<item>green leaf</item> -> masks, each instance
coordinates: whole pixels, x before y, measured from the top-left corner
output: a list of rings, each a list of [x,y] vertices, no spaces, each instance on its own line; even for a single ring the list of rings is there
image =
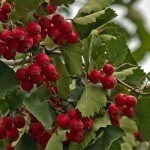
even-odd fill
[[[84,19],[86,18],[83,18],[87,16],[81,17],[79,21],[76,22],[78,22],[77,24],[74,20],[73,23],[73,24],[81,39],[83,39],[88,36],[91,32],[92,30],[104,25],[110,21],[117,16],[115,12],[111,9],[109,8],[107,9],[106,9],[104,14],[101,15],[100,14],[98,18],[96,14],[96,21],[94,18],[94,23],[92,20],[92,22],[87,24],[88,21],[89,23],[91,18],[90,14],[89,17],[88,15],[86,19],[88,20],[84,22],[86,23],[84,24],[83,25],[82,19],[86,20]],[[78,18],[73,19],[75,20]],[[81,20],[81,24],[80,22]]]
[[[127,76],[133,75],[135,73],[133,71],[137,69],[139,67],[131,67],[133,68],[129,68],[118,72],[114,72],[114,74],[112,74],[122,80],[125,80]]]
[[[88,149],[85,150],[99,150],[97,149],[104,150],[108,150],[113,142],[119,139],[119,138],[124,136],[125,135],[122,129],[114,126],[107,126],[107,127],[104,132],[103,136],[99,139],[93,144],[86,148]]]
[[[46,10],[47,2],[44,2],[39,5],[38,6],[36,9],[36,12],[39,16],[44,17],[47,15],[48,15],[48,11]]]
[[[119,139],[113,142],[110,147],[109,150],[123,150],[121,148],[121,144],[125,142],[124,141],[122,138],[119,138]]]
[[[7,91],[12,90],[19,84],[17,80],[16,75],[13,69],[9,67],[4,63],[1,61],[0,62],[0,87],[1,85],[0,90],[0,98],[2,98],[6,95]]]
[[[43,125],[44,125],[51,128],[51,127],[53,123],[55,118],[55,114],[51,107],[49,106],[48,101],[49,97],[49,93],[46,88],[45,86],[42,86],[40,87],[33,92],[29,97],[24,100],[24,104],[27,108],[39,121],[43,123]]]
[[[82,61],[81,54],[82,56],[82,51],[80,43],[76,43],[78,44],[70,44],[65,47],[62,48],[62,55],[64,59],[66,67],[69,73],[73,75],[75,74],[79,74],[80,76],[82,69]]]
[[[75,0],[50,0],[50,4],[54,6],[59,6],[63,4],[63,5],[68,6],[70,5],[68,4],[73,4],[71,3],[75,2]]]
[[[10,19],[11,19],[16,22],[17,21],[26,22],[26,23],[31,19],[33,19],[33,13],[40,3],[41,3],[45,0],[31,0],[33,1],[29,0],[9,0],[9,2],[14,2],[15,4],[15,10],[11,12]]]
[[[150,97],[144,97],[138,100],[138,105],[136,107],[136,112],[135,110],[137,118],[136,120],[139,131],[141,133],[143,141],[144,140],[145,142],[145,140],[149,141],[150,139],[150,116],[149,118],[150,111],[150,107],[149,109],[150,103]]]
[[[106,104],[106,94],[105,90],[100,87],[99,85],[95,85],[90,83],[87,83],[85,86],[85,88],[78,103],[77,104],[76,108],[79,109],[79,110],[82,114],[82,116],[92,116],[95,114],[93,113],[98,113],[101,107],[105,106]]]
[[[128,49],[126,42],[126,38],[125,35],[120,35],[122,36],[119,36],[115,39],[111,39],[107,46],[108,58],[109,62],[114,65],[118,65],[118,64],[122,63],[122,62],[124,59],[127,53],[127,49]]]
[[[97,12],[102,10],[107,7],[112,3],[115,1],[113,0],[104,0],[106,1],[102,0],[98,0],[92,1],[94,0],[88,0],[86,4],[80,9],[77,15],[77,16],[83,13],[87,13],[90,14],[92,12]]]
[[[70,90],[69,85],[69,75],[66,69],[66,66],[60,61],[56,61],[56,64],[59,74],[58,87],[59,91],[58,89],[59,93],[59,96],[64,99],[67,99],[69,95]]]
[[[33,141],[27,133],[24,133],[23,135],[19,140],[16,146],[15,145],[15,150],[37,150],[37,148],[34,139]]]
[[[63,146],[62,142],[66,140],[66,130],[59,129],[58,128],[57,133],[53,133],[53,134],[48,142],[48,143],[45,150],[63,150]]]
[[[69,147],[68,149],[71,150],[84,150],[84,146],[82,144],[78,143],[70,142]]]

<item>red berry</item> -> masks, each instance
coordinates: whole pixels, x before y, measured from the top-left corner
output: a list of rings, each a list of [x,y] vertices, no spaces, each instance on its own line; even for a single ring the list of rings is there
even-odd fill
[[[33,88],[33,82],[32,84],[31,80],[24,80],[26,81],[21,81],[21,88],[26,91],[28,92],[32,90]]]
[[[52,6],[48,4],[46,7],[46,10],[51,14],[52,14],[56,11],[57,7]]]
[[[105,64],[103,68],[103,72],[107,75],[112,75],[114,71],[114,67],[110,64]]]
[[[20,129],[24,127],[25,125],[25,119],[22,117],[15,117],[14,120],[14,125],[15,127]]]
[[[28,71],[27,71],[30,77],[33,78],[36,76],[40,75],[41,73],[41,67],[34,63],[32,65],[31,63],[28,67]]]
[[[11,9],[11,5],[7,2],[5,2],[2,7],[1,9],[4,14],[6,13],[10,13],[12,8]]]
[[[19,137],[19,132],[17,128],[12,128],[8,130],[7,133],[7,137],[10,142],[12,142],[16,141]]]
[[[61,45],[65,44],[66,41],[63,35],[61,33],[60,35],[54,38],[53,37],[53,42],[57,45]]]
[[[6,130],[0,123],[0,140],[6,138]]]
[[[78,42],[78,34],[76,32],[72,32],[67,34],[66,33],[66,38],[67,42],[71,43],[75,43]]]
[[[133,117],[134,113],[134,111],[132,107],[124,106],[123,109],[123,114],[128,117]]]
[[[4,54],[4,52],[6,48],[6,43],[4,41],[0,40],[0,54]]]
[[[3,57],[8,60],[13,59],[15,57],[16,53],[17,52],[8,48],[6,48],[3,54]]]
[[[66,114],[59,114],[57,117],[57,124],[62,128],[67,128],[69,125],[70,119],[68,115]]]
[[[5,127],[7,129],[11,129],[12,127],[13,121],[11,117],[3,117],[0,122],[1,126],[2,124],[4,128]]]
[[[41,32],[41,40],[44,40],[46,38],[47,34],[47,33],[46,29],[42,29]]]
[[[55,14],[52,18],[52,22],[54,26],[58,26],[64,21],[64,17],[63,16],[59,14]]]
[[[117,116],[111,116],[110,119],[112,125],[118,127],[120,127],[119,117]]]
[[[63,21],[60,25],[60,29],[62,33],[67,34],[67,33],[71,33],[73,28],[72,24],[67,21]]]
[[[44,53],[41,53],[37,55],[36,58],[36,62],[39,66],[43,67],[41,66],[45,66],[49,64],[50,62],[50,57]]]
[[[118,106],[122,106],[125,105],[126,101],[126,95],[121,93],[119,94],[115,97],[115,101]]]
[[[12,51],[16,51],[20,46],[20,42],[16,40],[13,40],[13,39],[9,41],[7,45],[10,50]]]
[[[102,77],[101,81],[104,88],[107,89],[111,89],[115,87],[117,83],[117,80],[112,76],[106,76]]]
[[[42,22],[42,26],[44,29],[48,29],[52,27],[51,26],[52,21],[48,18],[44,18]]]
[[[53,39],[59,36],[61,33],[57,27],[54,26],[52,27],[49,29],[48,29],[47,33],[49,37]]]
[[[6,146],[6,150],[15,150],[15,146],[14,148],[11,144],[9,144]]]
[[[11,31],[9,30],[3,30],[3,32],[2,32],[0,37],[3,41],[7,42],[12,39],[13,39],[13,35]]]
[[[34,36],[33,39],[33,45],[36,45],[40,43],[38,42],[40,42],[42,38],[40,34],[38,34]]]
[[[42,71],[48,81],[55,82],[58,80],[59,76],[59,75],[54,65],[50,64],[45,67],[43,67]]]
[[[33,139],[37,140],[44,132],[45,131],[43,125],[42,124],[38,122],[39,123],[33,123],[30,127],[29,131],[30,135],[32,138]]]
[[[129,95],[127,96],[126,97],[126,105],[129,107],[133,107],[137,105],[137,100],[135,96]]]
[[[18,79],[18,80],[23,81],[24,80],[28,80],[29,78],[28,74],[27,73],[27,69],[25,68],[21,68],[16,71],[16,75]]]
[[[82,120],[78,119],[72,119],[70,122],[69,127],[70,125],[70,129],[74,131],[81,130],[83,129],[83,124]]]
[[[34,36],[40,33],[41,31],[41,26],[36,22],[30,22],[27,26],[27,31],[30,36]]]
[[[7,21],[8,17],[9,16],[5,13],[3,13],[0,9],[0,21],[4,23],[5,22]]]
[[[71,120],[72,119],[80,119],[81,117],[81,113],[77,110],[73,108],[74,109],[69,110],[68,114]]]
[[[100,82],[102,77],[101,74],[101,72],[97,70],[92,70],[90,74],[88,76],[89,80],[94,83],[95,83],[95,84]]]
[[[88,130],[92,129],[93,125],[93,120],[91,118],[85,117],[87,118],[82,118],[83,126],[83,127],[84,130]]]
[[[23,41],[25,38],[25,32],[23,28],[19,27],[16,27],[12,30],[13,38],[18,41]]]
[[[79,130],[77,131],[71,131],[70,134],[70,139],[71,141],[79,143],[82,142],[83,138],[84,138],[84,134],[83,130]]]
[[[66,143],[70,141],[70,133],[66,132],[66,141],[63,142]]]
[[[33,45],[33,38],[31,36],[27,35],[26,36],[24,40],[21,44],[24,49],[26,50],[30,49]]]
[[[111,104],[108,109],[108,112],[110,116],[118,116],[120,114],[120,110],[118,106],[114,104]]]
[[[33,78],[31,78],[31,80],[35,85],[36,83],[38,87],[39,86],[43,84],[44,82],[44,76],[40,74],[41,75],[38,75]]]
[[[139,131],[135,131],[134,134],[135,138],[139,141],[142,142],[142,138],[140,132]]]

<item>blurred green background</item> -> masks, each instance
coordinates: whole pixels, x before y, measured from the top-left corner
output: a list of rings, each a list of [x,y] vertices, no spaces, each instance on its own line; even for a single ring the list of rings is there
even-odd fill
[[[115,0],[115,2],[111,7],[115,10],[118,15],[118,16],[115,20],[115,24],[118,26],[119,30],[125,33],[126,33],[128,40],[128,45],[132,52],[134,57],[139,63],[139,66],[140,64],[146,73],[150,72],[150,0]],[[66,18],[73,18],[78,10],[85,4],[87,0],[76,0],[76,2],[72,4],[70,8],[68,9],[67,9],[63,7],[60,8],[60,11],[63,11]]]

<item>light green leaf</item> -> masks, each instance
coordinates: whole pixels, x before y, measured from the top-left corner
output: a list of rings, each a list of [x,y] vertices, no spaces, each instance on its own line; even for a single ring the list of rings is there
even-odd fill
[[[60,61],[56,61],[56,64],[59,74],[58,87],[59,91],[58,89],[59,93],[59,96],[64,99],[67,99],[69,95],[70,90],[69,85],[69,75],[64,64]]]
[[[55,114],[51,107],[49,105],[47,100],[48,100],[49,93],[46,88],[45,86],[42,86],[40,87],[33,92],[29,97],[24,100],[24,104],[27,108],[39,121],[43,123],[43,125],[44,125],[51,128],[51,126],[53,123],[55,118]]]
[[[106,105],[106,93],[104,89],[98,85],[90,84],[92,83],[87,83],[85,86],[85,88],[78,103],[77,104],[76,108],[79,109],[79,110],[82,114],[82,116],[92,116],[95,114],[93,113],[98,113],[101,107],[102,107]]]
[[[7,91],[12,90],[15,88],[16,88],[16,87],[19,83],[17,80],[16,75],[13,69],[11,68],[1,61],[0,62],[0,98],[2,98],[6,95]]]
[[[66,130],[59,129],[58,128],[57,133],[53,133],[53,134],[48,142],[48,143],[45,150],[63,150],[63,146],[62,142],[66,140]]]
[[[70,44],[65,47],[62,48],[62,55],[64,59],[65,63],[67,69],[70,74],[79,74],[80,76],[82,69],[82,61],[81,54],[82,56],[82,51],[80,43],[76,43],[78,44]]]
[[[68,6],[70,5],[68,4],[73,4],[71,3],[75,2],[75,0],[50,0],[50,4],[55,6],[59,6],[63,4],[63,5]]]

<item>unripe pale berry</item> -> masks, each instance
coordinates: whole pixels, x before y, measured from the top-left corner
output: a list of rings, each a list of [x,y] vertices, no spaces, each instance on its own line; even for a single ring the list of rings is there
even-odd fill
[[[114,71],[114,67],[110,64],[105,64],[103,68],[103,72],[107,75],[112,75]]]
[[[84,134],[83,130],[80,130],[76,131],[71,131],[70,134],[70,139],[71,141],[79,143],[83,141],[84,135]]]
[[[82,118],[83,126],[83,127],[84,130],[88,130],[92,129],[93,125],[93,120],[91,118],[85,117],[87,118]]]
[[[126,97],[126,105],[129,107],[133,107],[137,105],[137,100],[135,96],[129,95]]]
[[[68,115],[66,114],[59,114],[57,117],[57,124],[62,128],[67,128],[69,125],[70,119]]]
[[[83,124],[82,120],[78,119],[72,119],[69,124],[71,130],[76,131],[84,129],[83,128]]]
[[[94,83],[95,83],[95,84],[100,82],[102,77],[101,74],[102,73],[98,70],[92,70],[90,74],[88,76],[89,80]]]
[[[134,111],[132,107],[124,106],[123,109],[123,114],[128,117],[133,117],[134,113]]]
[[[42,67],[43,66],[47,66],[50,62],[50,57],[44,53],[41,53],[37,55],[35,59],[36,59],[36,63],[40,66]]]
[[[118,106],[122,106],[125,105],[126,101],[126,95],[121,93],[117,95],[116,94],[115,101]]]
[[[117,83],[117,80],[112,76],[106,76],[102,77],[101,81],[104,88],[107,89],[111,89],[115,87]]]
[[[10,142],[12,142],[16,141],[19,137],[19,133],[18,129],[13,127],[14,128],[12,128],[7,131],[7,137]]]
[[[19,129],[23,128],[25,125],[25,119],[24,118],[20,116],[21,117],[15,117],[14,120],[14,126]]]

